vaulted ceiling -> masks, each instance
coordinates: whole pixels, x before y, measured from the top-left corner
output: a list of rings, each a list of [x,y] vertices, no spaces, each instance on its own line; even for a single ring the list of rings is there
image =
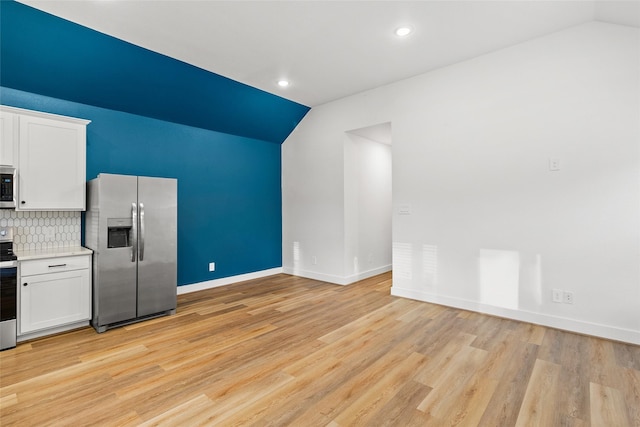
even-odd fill
[[[282,143],[308,111],[308,107],[155,52],[143,48],[13,1],[1,0],[0,8],[0,102],[6,104],[5,88],[80,103],[234,135],[276,143]],[[42,111],[57,113],[47,110],[47,102],[39,101],[42,105]]]
[[[0,1],[0,86],[281,144],[311,107],[426,72],[593,20],[640,27],[640,0],[620,1],[281,1],[97,0],[75,1],[56,0]],[[410,26],[414,32],[402,39],[393,33],[400,26]],[[284,78],[291,82],[287,88],[278,87],[277,81]]]
[[[155,1],[107,0],[95,1],[19,0],[24,3],[96,30],[198,67],[311,107],[355,93],[425,72],[592,20],[640,26],[640,1],[342,1]],[[415,31],[408,37],[400,39],[392,31],[402,25],[410,25]],[[279,88],[276,83],[282,77],[292,82],[286,89]]]

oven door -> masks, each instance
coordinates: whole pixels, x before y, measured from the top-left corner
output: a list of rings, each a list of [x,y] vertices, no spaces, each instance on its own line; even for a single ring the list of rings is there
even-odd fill
[[[0,262],[0,350],[16,347],[17,325],[16,317],[17,313],[17,261]]]

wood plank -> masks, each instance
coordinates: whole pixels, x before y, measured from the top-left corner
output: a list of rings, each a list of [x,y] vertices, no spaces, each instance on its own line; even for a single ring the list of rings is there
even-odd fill
[[[592,337],[587,337],[588,349],[586,356],[589,360],[589,365],[590,371],[589,380],[594,383],[615,388],[619,386],[623,380],[621,373],[622,372],[618,364],[612,341],[603,340]]]
[[[621,391],[615,388],[610,387],[594,383],[590,383],[591,420],[594,426],[627,426],[631,425],[623,395]]]
[[[526,384],[530,377],[536,361],[538,346],[530,344],[513,347],[510,352],[501,368],[501,375],[494,377],[500,381],[487,405],[478,425],[482,426],[510,426],[515,425],[518,417],[519,411],[523,401],[526,389],[522,384]]]
[[[363,316],[358,319],[319,338],[322,342],[329,343],[334,342],[356,332],[361,334],[363,329],[370,330],[376,330],[387,321],[389,317],[395,318],[401,315],[410,306],[415,303],[402,299],[396,299],[389,304]]]
[[[358,425],[395,426],[483,425],[640,426],[640,347],[417,301],[390,296],[391,274],[386,273],[345,287],[283,274],[178,296],[178,313],[97,334],[91,327],[21,343],[14,349],[0,352],[0,422],[1,426],[50,425],[60,426],[95,425],[242,425],[345,426]]]
[[[379,378],[369,387],[360,394],[357,399],[338,415],[334,420],[341,425],[350,425],[354,426],[363,425],[369,425],[373,422],[378,410],[390,400],[410,378],[413,372],[425,364],[427,359],[424,355],[413,352],[399,364],[393,367],[386,373],[382,372]]]
[[[450,416],[453,409],[457,405],[457,400],[463,397],[469,383],[470,378],[479,370],[488,354],[486,351],[467,346],[463,346],[451,357],[446,369],[441,371],[440,375],[436,376],[434,380],[429,384],[433,389],[418,406],[417,409],[426,413],[439,420],[445,420]]]
[[[384,406],[379,409],[372,419],[380,420],[380,426],[421,426],[428,425],[429,420],[429,416],[423,412],[416,409],[419,404],[432,389],[429,387],[415,381],[409,380],[402,387]]]
[[[543,326],[525,323],[521,323],[518,328],[514,331],[517,336],[522,340],[529,343],[537,345],[542,345],[546,330],[548,329]]]
[[[307,372],[299,378],[309,381],[314,385],[300,397],[314,403],[303,407],[291,403],[283,405],[285,413],[272,409],[270,414],[266,414],[261,418],[280,425],[295,424],[324,425],[330,420],[334,420],[338,415],[349,408],[352,404],[387,372],[400,365],[413,353],[410,344],[403,342],[397,345],[390,345],[373,356],[361,357],[351,358],[347,360],[339,360],[334,367],[326,372],[330,372],[335,375],[319,375],[315,370]]]
[[[579,425],[590,422],[589,373],[588,361],[584,356],[588,351],[588,343],[580,336],[576,334],[567,334],[564,340],[564,348],[562,349],[560,361],[562,368],[560,375],[558,390],[558,398],[556,402],[557,410],[557,417],[555,423],[559,425]]]
[[[204,425],[209,421],[207,409],[213,406],[213,402],[205,395],[203,394],[171,408],[159,415],[147,421],[140,424],[141,427],[158,426],[169,424],[178,425]]]
[[[538,359],[535,363],[525,394],[520,410],[516,424],[517,427],[538,426],[554,426],[556,402],[561,366],[557,364]]]
[[[620,383],[626,400],[626,405],[628,412],[628,417],[632,426],[640,426],[640,370],[637,370],[629,368],[624,368],[621,376],[625,379]]]

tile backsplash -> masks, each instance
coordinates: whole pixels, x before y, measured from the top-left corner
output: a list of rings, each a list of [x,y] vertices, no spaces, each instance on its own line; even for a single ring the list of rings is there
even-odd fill
[[[45,249],[52,249],[66,247],[79,246],[81,238],[81,212],[57,211],[19,211],[0,209],[0,227],[13,227],[14,243],[14,249],[19,251]]]

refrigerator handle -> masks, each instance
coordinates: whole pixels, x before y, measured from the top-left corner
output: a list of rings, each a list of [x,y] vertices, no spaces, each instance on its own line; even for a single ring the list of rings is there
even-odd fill
[[[131,258],[131,262],[136,262],[136,256],[138,248],[138,224],[137,226],[138,218],[138,210],[137,205],[134,201],[131,205],[132,230],[131,237],[132,243]]]
[[[139,261],[143,261],[144,257],[145,241],[145,225],[144,204],[140,202],[139,207],[140,232],[139,247]]]

